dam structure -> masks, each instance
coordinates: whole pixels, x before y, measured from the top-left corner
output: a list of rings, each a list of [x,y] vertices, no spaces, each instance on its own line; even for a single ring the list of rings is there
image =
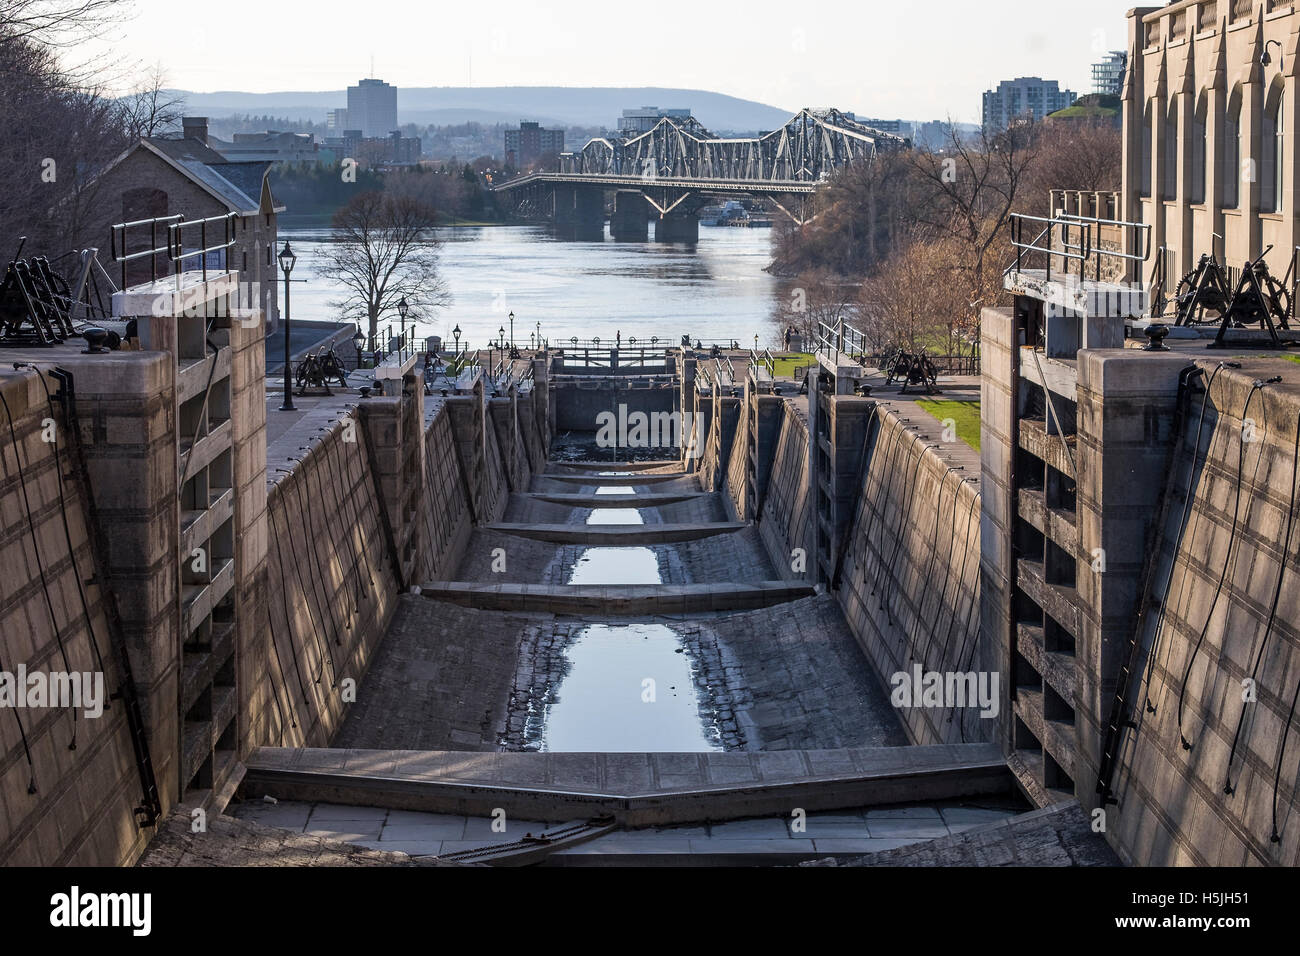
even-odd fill
[[[378,365],[375,386],[297,395],[289,412],[267,378],[262,316],[233,306],[233,272],[188,272],[116,293],[115,313],[138,321],[139,348],[16,348],[0,374],[4,413],[2,671],[101,673],[106,707],[40,706],[5,713],[0,860],[33,865],[790,865],[1295,865],[1297,746],[1287,747],[1298,643],[1290,574],[1300,369],[1268,354],[1207,360],[1195,341],[1148,350],[1120,289],[1089,279],[1085,311],[1058,305],[1078,293],[1019,263],[1006,276],[1014,307],[984,310],[981,375],[939,377],[936,397],[893,383],[872,365],[851,325],[823,326],[806,368],[787,375],[768,352],[640,345],[519,350],[498,364],[398,349]],[[942,404],[980,403],[980,436],[961,435]]]

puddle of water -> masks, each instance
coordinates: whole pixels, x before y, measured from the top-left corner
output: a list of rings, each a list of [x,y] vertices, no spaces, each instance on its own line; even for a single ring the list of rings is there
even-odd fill
[[[631,495],[636,493],[633,486],[604,486],[596,489],[596,495]]]
[[[645,523],[639,509],[626,508],[599,508],[593,510],[585,522],[589,525],[640,525]]]
[[[698,752],[723,749],[720,743],[710,735],[700,717],[691,659],[673,630],[663,624],[594,625],[584,628],[564,651],[570,668],[557,690],[556,701],[547,708],[542,733],[542,749],[557,752]]]
[[[647,547],[586,548],[573,566],[567,583],[572,585],[661,584],[662,578],[656,553]]]

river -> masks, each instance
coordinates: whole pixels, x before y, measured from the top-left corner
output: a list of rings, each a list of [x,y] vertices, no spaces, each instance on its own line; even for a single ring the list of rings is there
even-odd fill
[[[616,334],[648,342],[653,335],[676,345],[684,333],[705,341],[734,339],[744,347],[752,346],[757,332],[764,347],[779,345],[781,324],[776,317],[779,282],[762,270],[771,260],[771,230],[700,226],[700,241],[695,247],[649,243],[616,243],[607,236],[604,243],[560,241],[539,226],[467,226],[439,228],[433,232],[441,242],[440,271],[451,297],[451,303],[417,325],[417,336],[442,335],[450,348],[452,327],[460,326],[462,348],[485,348],[503,326],[509,336],[509,312],[515,312],[515,343],[528,346],[531,332],[560,345],[574,336],[612,341]],[[317,273],[322,244],[330,241],[330,229],[281,229],[280,238],[290,240],[298,259],[292,292],[293,318],[325,320],[338,317],[339,289]],[[399,319],[395,311],[390,318],[396,333]]]

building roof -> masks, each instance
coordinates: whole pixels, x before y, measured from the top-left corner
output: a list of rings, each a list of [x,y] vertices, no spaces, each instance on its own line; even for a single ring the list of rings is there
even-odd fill
[[[259,213],[263,181],[272,163],[263,161],[249,162],[229,162],[219,153],[196,139],[172,139],[157,137],[142,138],[141,144],[176,166],[187,172],[233,211],[247,216]]]

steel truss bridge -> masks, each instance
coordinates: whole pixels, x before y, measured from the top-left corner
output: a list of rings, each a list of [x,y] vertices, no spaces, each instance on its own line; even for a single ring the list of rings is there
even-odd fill
[[[839,111],[803,109],[778,129],[753,138],[718,138],[693,119],[682,121],[664,117],[649,132],[627,139],[595,138],[576,151],[561,154],[558,172],[529,174],[493,187],[515,199],[516,213],[525,218],[556,218],[572,190],[614,190],[640,193],[661,218],[676,212],[692,214],[711,197],[734,198],[741,195],[768,199],[798,224],[811,218],[811,197],[817,185],[835,171],[854,162],[874,157],[878,151],[906,148],[906,139],[860,124]]]

